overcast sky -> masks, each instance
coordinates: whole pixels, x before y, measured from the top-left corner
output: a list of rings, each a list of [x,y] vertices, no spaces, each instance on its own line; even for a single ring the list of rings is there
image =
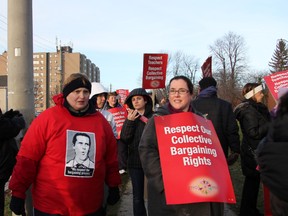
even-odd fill
[[[61,45],[73,45],[73,52],[79,52],[83,54],[100,68],[101,74],[100,78],[103,85],[114,90],[122,88],[131,90],[141,86],[141,82],[143,66],[143,54],[164,52],[171,53],[180,51],[197,59],[201,65],[209,55],[209,45],[213,45],[216,40],[221,38],[230,31],[243,37],[248,48],[247,52],[250,68],[259,71],[269,69],[268,64],[276,47],[277,40],[281,38],[288,40],[288,25],[287,0],[243,0],[239,1],[219,0],[202,1],[186,0],[173,1],[161,0],[122,0],[107,0],[103,1],[95,0],[33,0],[33,20],[34,52],[56,52],[56,37]],[[7,0],[0,0],[0,53],[7,49]]]

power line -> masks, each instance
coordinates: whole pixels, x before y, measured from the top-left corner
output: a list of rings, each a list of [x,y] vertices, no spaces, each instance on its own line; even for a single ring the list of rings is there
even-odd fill
[[[33,32],[33,46],[41,48],[41,50],[46,51],[50,51],[55,49],[53,45],[52,47],[52,43],[54,46],[54,43],[47,39],[43,37],[38,35]],[[5,24],[5,27],[0,26],[0,29],[4,31],[6,34],[7,36],[7,17],[3,16],[5,15],[0,14],[0,24]],[[2,40],[6,42],[7,45],[7,39]]]

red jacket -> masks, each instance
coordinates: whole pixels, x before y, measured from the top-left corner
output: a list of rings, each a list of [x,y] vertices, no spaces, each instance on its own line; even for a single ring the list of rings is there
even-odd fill
[[[17,161],[11,178],[9,187],[12,191],[12,195],[21,198],[25,198],[25,193],[31,184],[33,185],[32,194],[34,207],[39,210],[50,214],[71,215],[85,215],[97,211],[101,206],[103,201],[104,187],[104,181],[110,187],[118,186],[122,181],[118,172],[117,149],[116,140],[114,136],[110,125],[101,113],[97,112],[80,117],[72,116],[68,110],[63,106],[63,99],[62,95],[58,95],[55,99],[56,106],[48,109],[41,114],[33,121],[26,134],[21,144],[20,150],[17,156]],[[74,153],[72,141],[72,137],[77,132],[89,134],[91,142],[89,156],[94,163],[94,168],[85,168],[81,167],[69,168],[65,166],[73,157]]]

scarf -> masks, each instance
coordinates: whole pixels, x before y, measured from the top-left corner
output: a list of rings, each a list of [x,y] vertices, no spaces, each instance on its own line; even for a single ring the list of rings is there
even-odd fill
[[[217,88],[215,86],[211,86],[209,87],[204,89],[199,93],[198,97],[200,98],[209,97],[217,95]]]
[[[176,109],[173,107],[172,106],[169,101],[168,104],[168,109],[171,114],[180,113],[185,111],[177,109]],[[193,112],[193,109],[190,103],[189,107],[188,112]]]

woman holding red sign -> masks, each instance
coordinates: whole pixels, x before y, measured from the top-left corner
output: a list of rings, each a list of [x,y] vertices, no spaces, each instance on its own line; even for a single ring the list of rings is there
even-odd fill
[[[152,117],[148,122],[145,128],[140,142],[139,149],[140,156],[145,175],[148,181],[148,210],[149,216],[158,216],[163,215],[167,216],[186,215],[199,215],[220,216],[224,214],[224,204],[222,203],[203,202],[199,203],[193,203],[177,205],[167,205],[166,202],[165,191],[163,181],[163,177],[161,168],[157,137],[156,133],[154,117]],[[193,96],[193,85],[190,79],[184,76],[176,76],[170,80],[169,87],[169,102],[157,110],[155,114],[159,116],[174,114],[184,112],[195,112],[191,104]]]

